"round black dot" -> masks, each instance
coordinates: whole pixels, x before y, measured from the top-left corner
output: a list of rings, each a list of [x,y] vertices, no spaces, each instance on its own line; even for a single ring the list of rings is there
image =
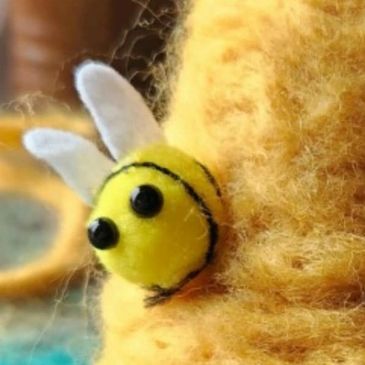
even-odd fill
[[[105,250],[114,247],[118,243],[119,237],[119,233],[118,229],[113,221],[107,218],[98,218],[93,221],[88,227],[88,237],[91,244],[96,248],[101,250]]]
[[[163,196],[159,189],[152,185],[142,185],[135,188],[132,193],[130,199],[131,206],[134,212],[139,216],[145,218],[150,218],[155,216],[161,211],[163,204]]]

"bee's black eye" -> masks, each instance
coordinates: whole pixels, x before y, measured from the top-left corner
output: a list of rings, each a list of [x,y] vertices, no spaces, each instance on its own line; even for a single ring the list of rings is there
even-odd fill
[[[142,185],[135,188],[132,193],[130,199],[130,203],[133,210],[137,215],[146,218],[150,218],[157,215],[161,211],[163,204],[163,195],[157,187],[150,185]]]
[[[118,229],[113,221],[107,218],[98,218],[93,221],[88,227],[88,237],[91,244],[96,248],[102,250],[108,249],[114,247],[117,243],[119,239],[119,233]]]

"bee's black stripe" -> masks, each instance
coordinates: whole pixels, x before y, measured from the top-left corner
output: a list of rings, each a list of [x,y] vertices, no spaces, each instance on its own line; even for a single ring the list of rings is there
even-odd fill
[[[156,285],[146,289],[148,289],[154,292],[154,294],[145,298],[144,302],[146,308],[151,307],[164,302],[168,300],[175,294],[180,291],[181,288],[187,283],[194,278],[205,268],[208,263],[206,263],[203,267],[199,269],[188,274],[177,286],[170,289],[166,289]]]
[[[220,188],[216,180],[209,170],[206,166],[197,161],[196,162],[202,169],[206,175],[208,179],[215,189],[218,196],[220,197],[222,196]]]
[[[130,164],[122,166],[120,169],[112,173],[106,180],[100,190],[99,195],[108,181],[109,181],[115,176],[132,168],[148,168],[156,170],[160,172],[178,182],[182,185],[191,198],[196,202],[207,221],[209,228],[209,248],[205,260],[205,264],[202,268],[197,271],[193,273],[189,274],[187,278],[182,281],[183,285],[188,280],[192,279],[192,275],[195,276],[201,271],[210,263],[213,257],[216,244],[218,240],[218,226],[213,217],[212,213],[203,199],[194,189],[191,185],[179,176],[172,171],[165,167],[159,165],[152,162],[135,162]]]

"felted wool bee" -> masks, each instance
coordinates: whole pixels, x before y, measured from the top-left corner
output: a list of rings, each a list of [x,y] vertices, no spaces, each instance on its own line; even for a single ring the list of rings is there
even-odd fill
[[[201,272],[211,261],[220,236],[220,222],[223,215],[221,195],[217,182],[207,168],[182,151],[164,143],[163,132],[139,94],[129,83],[110,67],[99,63],[87,62],[76,71],[76,86],[82,100],[92,116],[104,142],[117,164],[103,154],[90,141],[71,133],[49,129],[37,129],[29,131],[24,138],[25,147],[37,157],[48,162],[79,195],[87,203],[93,206],[87,229],[89,239],[101,261],[108,270],[152,291],[153,295],[145,299],[147,305],[152,305],[168,298]]]

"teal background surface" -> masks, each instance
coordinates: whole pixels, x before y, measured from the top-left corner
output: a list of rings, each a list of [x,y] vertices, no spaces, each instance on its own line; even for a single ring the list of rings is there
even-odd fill
[[[90,365],[99,343],[94,324],[91,304],[84,304],[80,290],[75,290],[68,293],[65,297],[58,300],[30,300],[25,303],[0,303],[0,337],[0,365]]]

